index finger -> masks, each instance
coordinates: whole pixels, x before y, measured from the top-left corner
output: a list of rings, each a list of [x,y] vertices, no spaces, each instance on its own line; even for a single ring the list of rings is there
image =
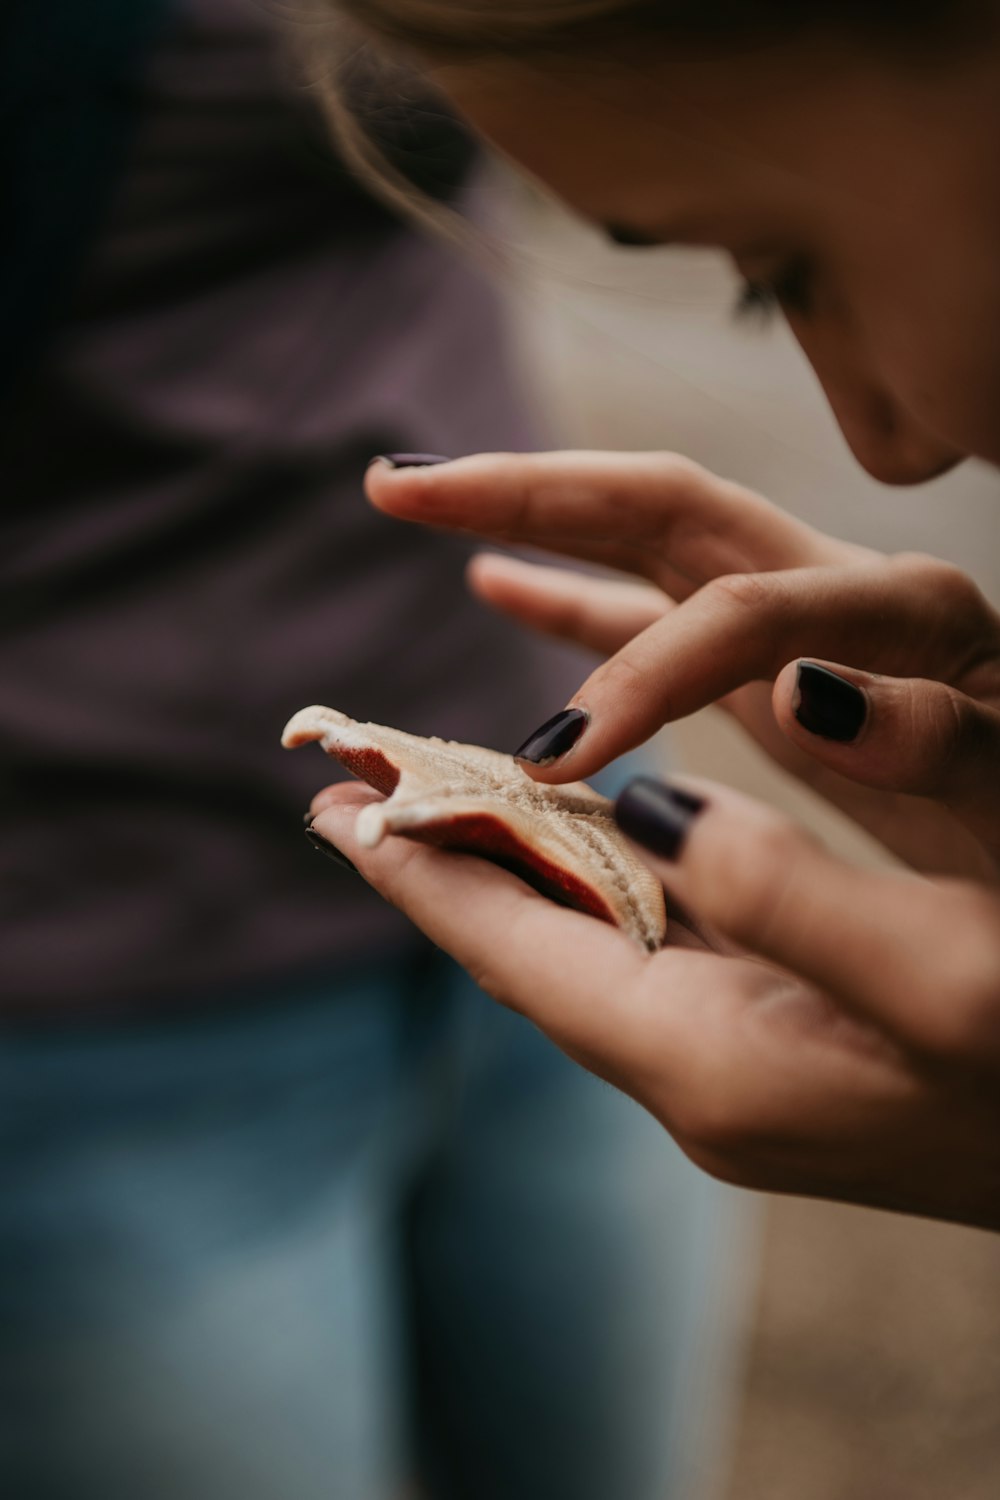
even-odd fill
[[[970,622],[946,597],[935,597],[914,586],[915,574],[904,564],[847,568],[807,568],[757,574],[735,574],[712,581],[632,639],[593,672],[569,702],[579,729],[570,744],[550,749],[549,723],[527,740],[519,752],[532,776],[541,781],[584,779],[651,736],[666,723],[687,716],[755,681],[772,681],[789,661],[799,657],[846,662],[895,675],[945,675],[967,646]]]

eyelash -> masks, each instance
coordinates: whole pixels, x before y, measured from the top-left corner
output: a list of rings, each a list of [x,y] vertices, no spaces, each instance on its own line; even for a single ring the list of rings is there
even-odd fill
[[[807,318],[812,308],[811,270],[807,262],[800,257],[791,261],[769,280],[745,280],[737,294],[733,315],[739,320],[755,318],[768,323],[780,311],[791,312]]]

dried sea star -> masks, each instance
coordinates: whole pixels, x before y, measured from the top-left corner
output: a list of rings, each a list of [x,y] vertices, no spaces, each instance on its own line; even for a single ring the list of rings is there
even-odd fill
[[[386,800],[366,806],[357,817],[357,835],[363,846],[375,847],[387,833],[398,833],[441,847],[481,855],[515,871],[547,895],[617,926],[650,951],[662,945],[667,925],[663,889],[649,868],[636,858],[614,822],[609,801],[583,783],[549,787],[532,781],[512,757],[482,747],[416,736],[388,727],[355,721],[335,709],[314,705],[295,714],[284,730],[281,742],[290,749],[315,740],[348,770],[385,795]]]

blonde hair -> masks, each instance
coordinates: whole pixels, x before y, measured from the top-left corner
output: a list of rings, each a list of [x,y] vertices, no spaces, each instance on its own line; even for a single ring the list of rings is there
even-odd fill
[[[415,68],[400,61],[394,49],[373,48],[370,29],[358,23],[336,0],[297,0],[289,18],[306,81],[325,118],[340,159],[370,194],[406,220],[481,256],[484,246],[462,214],[421,189],[394,163],[378,140],[375,117],[384,111],[387,99],[399,106],[408,101],[424,108],[439,101]]]
[[[386,204],[436,232],[482,252],[482,245],[459,214],[419,192],[377,145],[356,106],[346,81],[353,65],[368,66],[381,99],[395,87],[404,98],[420,73],[400,62],[409,53],[442,59],[520,57],[555,60],[607,45],[635,43],[654,38],[695,45],[769,38],[823,29],[857,34],[894,51],[925,51],[929,38],[956,42],[989,13],[996,22],[999,0],[955,0],[950,6],[939,0],[298,0],[310,8],[312,43],[308,48],[321,103],[343,159]]]
[[[554,53],[564,57],[610,34],[630,38],[664,17],[662,0],[297,0],[292,0],[307,71],[341,157],[369,191],[396,212],[483,258],[494,260],[497,254],[457,211],[418,190],[379,145],[365,115],[368,99],[374,100],[379,112],[386,97],[407,98],[420,83],[419,64],[407,65],[402,59],[428,51],[436,57],[497,57]],[[673,15],[689,7],[696,13],[706,0],[667,0],[666,7]],[[710,0],[718,6],[741,5],[744,0]],[[435,97],[424,83],[422,103]]]

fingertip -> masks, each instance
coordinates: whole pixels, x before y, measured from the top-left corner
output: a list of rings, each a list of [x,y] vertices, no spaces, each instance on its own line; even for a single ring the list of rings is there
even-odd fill
[[[539,765],[515,757],[524,773],[533,781],[540,785],[559,785],[584,779],[588,773],[575,768],[565,768],[562,761],[557,761],[551,764]]]
[[[376,464],[391,472],[402,470],[423,469],[440,466],[452,462],[448,456],[436,454],[408,452],[375,455],[370,461],[369,466]]]
[[[783,670],[775,684],[775,710],[782,727],[801,741],[803,729],[808,736],[828,743],[851,745],[856,743],[867,725],[870,712],[870,702],[864,675],[850,669],[809,659],[800,659]],[[791,681],[785,677],[791,669]],[[778,699],[779,681],[782,695]]]
[[[310,825],[304,830],[306,838],[314,850],[328,859],[340,868],[350,873],[360,874],[357,866],[347,856],[338,845],[314,826]]]
[[[391,476],[394,472],[382,456],[375,456],[369,462],[363,478],[363,491],[366,498],[375,508],[381,510],[389,508],[386,502],[393,491]]]
[[[512,560],[494,552],[475,552],[468,560],[465,567],[465,577],[468,585],[476,593],[483,593],[495,579],[502,581],[511,575],[510,564]]]
[[[692,825],[705,809],[707,800],[697,794],[666,781],[647,776],[639,776],[629,782],[616,799],[615,816],[621,830],[644,849],[667,862],[674,863],[680,858]]]
[[[415,480],[418,494],[424,486],[424,478],[429,472],[450,464],[453,460],[443,455],[412,453],[377,454],[370,459],[365,473],[363,485],[366,496],[375,507],[386,512],[402,514],[407,507],[407,499],[413,497]]]
[[[513,753],[514,757],[529,774],[536,770],[549,771],[558,763],[562,765],[584,735],[590,724],[590,713],[577,704],[560,711],[545,721],[527,737]]]
[[[533,584],[537,585],[538,568],[504,554],[493,552],[480,552],[471,557],[466,565],[465,578],[468,589],[485,604],[502,609],[510,609],[519,603],[523,603]]]
[[[382,800],[380,793],[358,781],[344,781],[334,783],[324,788],[313,797],[310,809],[313,818],[319,817],[323,813],[329,811],[356,812],[369,801]]]
[[[507,553],[485,548],[473,553],[468,562],[468,569],[486,576],[491,575],[503,576],[519,575],[529,566],[524,560],[513,557]]]
[[[797,691],[799,660],[793,660],[784,666],[775,678],[772,689],[772,706],[776,717],[780,723],[794,719],[794,707]]]

